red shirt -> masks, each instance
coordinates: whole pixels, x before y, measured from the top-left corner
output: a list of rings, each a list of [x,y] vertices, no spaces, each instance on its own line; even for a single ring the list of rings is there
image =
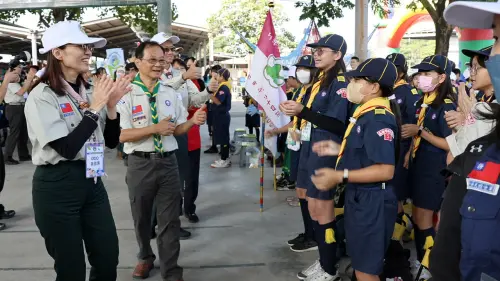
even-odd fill
[[[201,142],[200,129],[199,125],[193,125],[193,127],[189,130],[187,134],[188,140],[188,151],[192,151],[196,150],[201,149]],[[188,109],[188,120],[191,119],[194,114],[199,108],[192,107]],[[200,85],[199,85],[197,80],[192,80],[195,85],[200,89]]]

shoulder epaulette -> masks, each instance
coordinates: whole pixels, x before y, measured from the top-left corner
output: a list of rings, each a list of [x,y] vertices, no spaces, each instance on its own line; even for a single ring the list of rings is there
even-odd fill
[[[386,114],[386,110],[382,108],[378,109],[375,109],[375,115],[379,115],[383,114],[384,115]]]
[[[418,91],[414,88],[412,88],[411,91],[413,95],[418,95]]]
[[[450,99],[444,99],[444,102],[448,104],[452,104],[454,102]]]
[[[337,75],[337,80],[340,82],[345,82],[345,77],[343,75],[339,75],[338,77]]]

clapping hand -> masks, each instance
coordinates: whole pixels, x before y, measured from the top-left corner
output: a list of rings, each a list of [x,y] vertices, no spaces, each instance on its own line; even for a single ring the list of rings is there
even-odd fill
[[[314,143],[312,148],[313,152],[314,152],[320,156],[335,156],[339,155],[340,151],[340,145],[337,143],[331,140],[324,140],[326,141],[321,141]]]
[[[445,119],[447,123],[449,128],[453,129],[462,124],[465,119],[465,115],[461,112],[458,112],[453,110],[451,111],[445,111]]]
[[[130,76],[124,76],[117,78],[117,79],[113,84],[109,98],[109,100],[107,104],[108,108],[112,108],[116,106],[116,105],[123,96],[130,92],[132,88],[130,84],[131,80]]]
[[[419,130],[419,126],[415,124],[406,124],[402,125],[402,131],[401,136],[403,139],[413,137],[417,135]]]
[[[286,101],[282,103],[281,103],[279,107],[280,107],[280,110],[288,116],[296,116],[302,111],[304,107],[302,104],[295,101]]]
[[[114,81],[107,76],[104,75],[95,81],[94,86],[92,97],[93,97],[92,103],[89,108],[99,112],[107,104],[108,104],[111,93],[114,83]]]
[[[334,188],[343,181],[343,173],[332,168],[321,168],[323,169],[316,170],[314,175],[310,177],[312,178],[311,179],[316,188],[323,191],[326,191]]]

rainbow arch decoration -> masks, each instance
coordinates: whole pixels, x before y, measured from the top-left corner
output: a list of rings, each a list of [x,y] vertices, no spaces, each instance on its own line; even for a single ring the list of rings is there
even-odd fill
[[[410,27],[417,23],[425,21],[433,21],[429,14],[425,11],[408,11],[407,13],[403,14],[399,17],[393,18],[386,28],[385,34],[387,35],[387,47],[394,49],[399,49],[401,40]]]

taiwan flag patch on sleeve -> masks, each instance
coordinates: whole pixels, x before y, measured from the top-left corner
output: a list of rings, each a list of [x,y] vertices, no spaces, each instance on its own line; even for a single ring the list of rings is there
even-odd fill
[[[132,114],[133,116],[142,115],[143,113],[142,105],[136,105],[138,106],[133,106],[132,109]]]
[[[469,173],[469,178],[472,178],[487,182],[494,184],[496,184],[499,178],[500,174],[500,163],[496,163],[489,161],[487,162],[477,162],[474,168],[470,174]]]
[[[71,116],[75,114],[73,108],[72,108],[70,103],[62,103],[64,104],[60,104],[60,107],[64,117],[66,117]]]

